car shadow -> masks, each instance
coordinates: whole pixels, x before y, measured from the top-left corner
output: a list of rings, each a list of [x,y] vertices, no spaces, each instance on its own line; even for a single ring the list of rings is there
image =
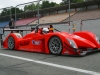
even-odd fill
[[[75,55],[60,55],[62,54],[58,55],[50,54],[42,53],[34,52],[21,50],[14,50],[6,49],[3,48],[1,49],[6,51],[7,50],[12,51],[16,52],[14,51],[19,52],[26,52],[31,53],[40,54],[49,55],[57,57],[61,56],[64,57],[70,57],[79,58],[82,57],[80,58],[88,56],[95,55],[99,53],[100,53],[100,51],[96,51],[90,52],[83,56]]]
[[[85,55],[81,56],[77,55],[61,55],[65,57],[67,56],[68,57],[75,57],[73,58],[80,57],[78,58],[82,57],[81,58],[83,57],[90,56],[98,54],[100,54],[100,51],[92,51],[94,52],[90,52]]]

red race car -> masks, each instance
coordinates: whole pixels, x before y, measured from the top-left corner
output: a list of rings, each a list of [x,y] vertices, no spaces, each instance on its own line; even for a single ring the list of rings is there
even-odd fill
[[[35,52],[50,54],[54,54],[59,55],[59,54],[66,55],[78,55],[82,56],[88,54],[86,53],[94,51],[99,50],[100,46],[100,44],[99,40],[97,36],[91,32],[87,31],[82,31],[71,33],[73,34],[66,32],[62,32],[56,29],[51,26],[48,28],[41,28],[37,27],[31,32],[22,37],[20,33],[10,33],[2,43],[4,49],[5,48],[6,48],[18,50],[20,51],[21,50]],[[18,29],[8,29],[10,31],[16,31],[20,29]],[[6,30],[7,32],[7,29],[4,30],[4,31]]]

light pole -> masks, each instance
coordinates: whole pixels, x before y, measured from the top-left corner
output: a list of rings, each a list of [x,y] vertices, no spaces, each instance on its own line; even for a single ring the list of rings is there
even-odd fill
[[[70,0],[69,1],[69,33],[70,31]]]
[[[14,6],[11,6],[10,11],[10,18],[12,18],[12,11],[11,11],[13,7]]]
[[[38,4],[37,2],[38,7],[37,12],[38,10],[38,20],[37,25],[39,25],[39,17],[40,19],[39,14],[40,16],[39,11],[39,4],[41,0],[38,0]]]

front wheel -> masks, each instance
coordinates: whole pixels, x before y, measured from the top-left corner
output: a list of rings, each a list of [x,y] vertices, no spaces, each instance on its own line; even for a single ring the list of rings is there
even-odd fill
[[[13,37],[11,35],[8,39],[8,48],[10,49],[14,49],[15,45],[15,42]]]
[[[61,54],[63,48],[61,39],[59,37],[55,36],[51,37],[48,44],[49,44],[49,49],[52,54],[58,54],[56,55]]]

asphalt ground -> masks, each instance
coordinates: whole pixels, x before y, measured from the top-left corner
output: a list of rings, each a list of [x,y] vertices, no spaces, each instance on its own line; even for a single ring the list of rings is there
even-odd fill
[[[28,52],[12,50],[4,49],[1,48],[0,51],[0,75],[100,75],[100,74],[97,73],[100,73],[100,51],[89,53],[85,56],[83,57],[73,56],[63,55],[59,56],[55,55],[51,55],[38,53]]]

